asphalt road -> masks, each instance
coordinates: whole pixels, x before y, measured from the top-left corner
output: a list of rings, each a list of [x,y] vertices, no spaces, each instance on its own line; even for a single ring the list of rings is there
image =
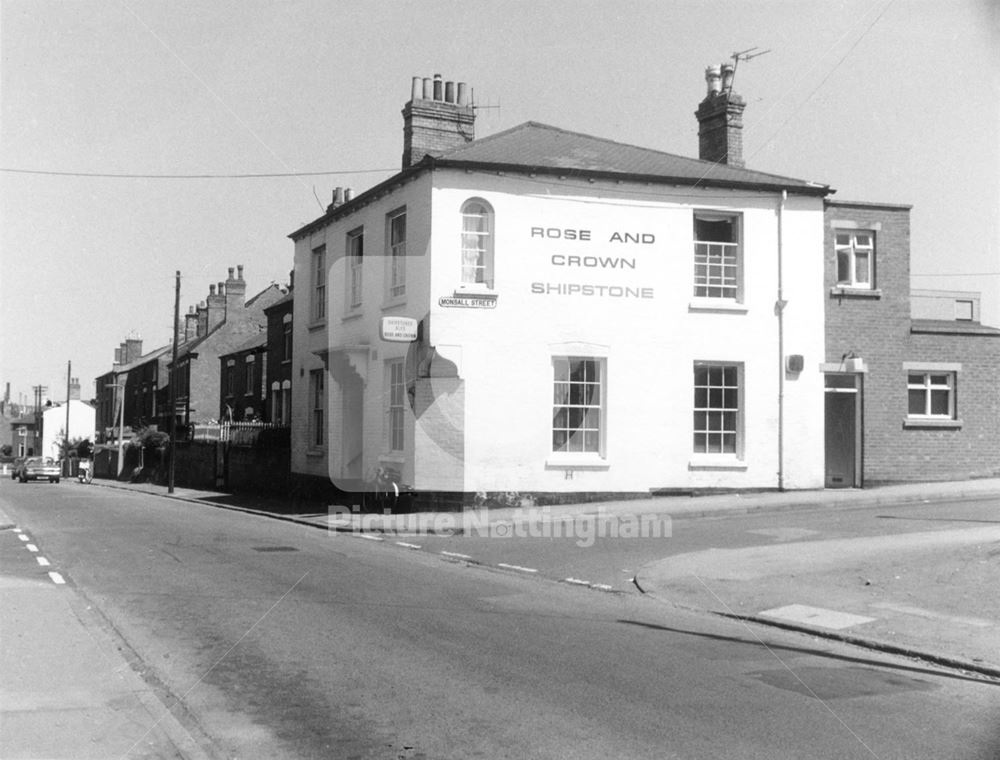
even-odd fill
[[[220,509],[68,483],[23,485],[0,482],[0,500],[10,516],[27,528],[71,589],[99,609],[148,685],[213,757],[226,758],[954,758],[994,759],[1000,755],[1000,687],[811,638],[683,612],[636,595],[602,593],[510,572],[491,571],[432,554]]]
[[[547,578],[562,581],[570,578],[628,593],[638,593],[632,580],[643,567],[665,557],[709,549],[734,549],[809,540],[851,539],[863,536],[887,536],[919,531],[942,530],[997,525],[1000,520],[1000,502],[994,498],[984,500],[900,505],[889,507],[856,506],[764,512],[717,517],[666,520],[665,536],[592,539],[602,518],[582,519],[553,526],[534,520],[518,530],[486,536],[462,535],[447,537],[430,535],[389,537],[390,544],[399,541],[419,545],[422,550],[434,553],[445,551],[465,555],[474,561],[492,565],[503,563],[528,568]],[[604,535],[613,535],[613,518],[603,518]]]

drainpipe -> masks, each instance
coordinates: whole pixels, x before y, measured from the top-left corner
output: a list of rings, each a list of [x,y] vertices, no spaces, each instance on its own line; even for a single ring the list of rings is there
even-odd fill
[[[783,313],[786,303],[783,298],[783,218],[787,194],[787,190],[782,190],[781,196],[778,207],[777,254],[777,301],[775,307],[778,323],[778,355],[779,373],[778,412],[778,491],[784,491],[784,387],[785,382]]]

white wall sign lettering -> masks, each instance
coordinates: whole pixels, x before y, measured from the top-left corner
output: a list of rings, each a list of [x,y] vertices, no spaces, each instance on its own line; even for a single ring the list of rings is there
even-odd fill
[[[558,245],[567,241],[578,243],[596,243],[598,248],[614,244],[617,251],[619,245],[654,245],[656,240],[655,233],[643,231],[626,231],[598,232],[599,240],[595,240],[593,230],[568,227],[551,227],[531,226],[529,237],[548,244],[551,240]],[[541,295],[578,296],[621,299],[654,299],[654,288],[635,283],[607,284],[559,282],[531,282],[531,293]],[[634,256],[621,256],[603,255],[598,251],[590,255],[579,255],[560,252],[549,254],[550,266],[586,270],[606,270],[608,279],[612,278],[612,270],[630,272],[637,270],[640,259]]]

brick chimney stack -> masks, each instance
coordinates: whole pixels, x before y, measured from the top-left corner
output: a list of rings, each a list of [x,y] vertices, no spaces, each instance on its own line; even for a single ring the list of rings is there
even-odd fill
[[[80,400],[81,396],[81,386],[78,378],[71,377],[71,380],[69,386],[69,400]]]
[[[208,331],[208,311],[206,301],[200,301],[196,309],[197,317],[197,337],[202,337],[206,335]]]
[[[189,309],[188,313],[184,315],[184,321],[182,342],[188,342],[193,340],[198,337],[198,315],[193,304]]]
[[[402,110],[404,122],[404,147],[402,159],[402,169],[418,163],[426,154],[438,155],[474,140],[475,111],[470,101],[466,83],[443,82],[439,73],[433,79],[416,77],[412,79],[411,99]]]
[[[744,167],[742,148],[742,115],[746,105],[745,101],[732,90],[734,66],[728,63],[706,69],[707,94],[695,114],[699,123],[699,159],[737,167]]]
[[[226,318],[226,299],[223,282],[209,285],[209,294],[206,300],[207,308],[207,319],[206,334],[214,329],[219,325],[225,322]]]
[[[125,354],[124,363],[130,363],[140,358],[142,354],[142,340],[138,338],[127,338],[125,344]]]
[[[225,283],[225,288],[226,310],[227,319],[234,317],[244,308],[245,304],[246,284],[243,277],[243,265],[238,265],[236,278],[232,267],[228,268],[228,277]]]

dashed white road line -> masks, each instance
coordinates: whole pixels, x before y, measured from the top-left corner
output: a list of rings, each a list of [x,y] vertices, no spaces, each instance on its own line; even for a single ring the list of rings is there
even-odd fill
[[[57,572],[52,571],[47,573],[54,583],[58,585],[65,585],[65,580],[61,574]]]
[[[39,565],[44,567],[46,566],[50,566],[51,563],[43,556],[38,556],[36,559]]]
[[[32,552],[38,552],[38,548],[36,545],[28,543],[26,546],[27,549]]]
[[[538,573],[537,569],[524,567],[516,565],[504,563],[498,563],[498,567],[529,573]]]
[[[445,551],[441,551],[440,554],[444,556],[456,558],[461,559],[470,560],[473,558],[469,555],[453,552]]]
[[[361,538],[374,541],[384,541],[384,538],[382,537],[370,535],[368,534],[361,533],[357,534],[354,534]]]
[[[31,540],[28,536],[23,534],[19,534],[18,537],[21,541],[25,542],[29,542]]]
[[[590,586],[590,583],[587,581],[571,577],[564,579],[564,582],[576,585]]]
[[[402,547],[412,549],[420,549],[422,546],[405,542],[397,541],[396,540],[395,544]]]

